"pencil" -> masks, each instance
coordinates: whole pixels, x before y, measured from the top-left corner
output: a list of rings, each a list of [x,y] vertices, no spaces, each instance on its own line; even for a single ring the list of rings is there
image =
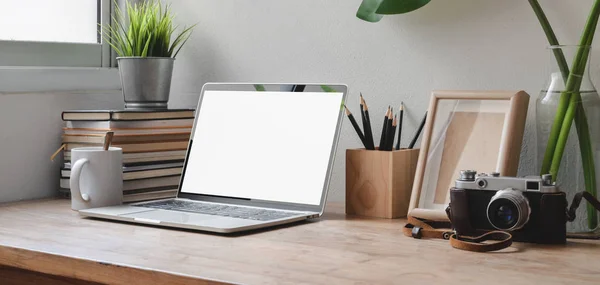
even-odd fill
[[[413,138],[410,143],[408,148],[410,149],[414,149],[413,148],[416,143],[416,142],[422,131],[427,118],[427,112],[425,112],[425,115],[424,115],[419,127]]]
[[[365,147],[366,149],[365,139],[363,134],[354,117],[347,107],[344,104],[344,106],[346,113],[346,114],[354,128],[361,141]]]
[[[385,138],[387,124],[389,111],[390,111],[390,107],[388,107],[388,108],[385,115],[382,128],[381,136],[379,146],[379,150],[383,150]]]
[[[391,146],[389,144],[390,139],[389,135],[390,135],[392,129],[393,117],[393,109],[391,108],[388,114],[388,118],[386,128],[386,134],[384,144],[384,149],[382,149],[386,151],[389,150]]]
[[[364,136],[364,141],[365,149],[370,149],[370,144],[369,146],[368,141],[366,138],[367,132],[365,128],[365,122],[364,107],[362,101],[362,97],[361,100],[359,100],[360,102],[360,108],[361,120],[363,124]]]
[[[364,133],[366,142],[368,145],[368,149],[373,150],[375,149],[370,119],[368,108],[368,107],[361,93],[360,95],[361,103],[361,108],[363,117],[362,118]]]
[[[292,92],[303,92],[306,86],[307,85],[293,85],[292,90]]]
[[[398,121],[397,125],[398,133],[398,139],[396,145],[396,150],[400,150],[401,144],[401,140],[402,126],[403,120],[404,104],[402,101],[399,110]]]
[[[394,119],[393,119],[391,128],[389,132],[389,140],[387,145],[388,151],[392,151],[393,149],[395,134],[398,122],[397,120],[397,116],[394,116]]]

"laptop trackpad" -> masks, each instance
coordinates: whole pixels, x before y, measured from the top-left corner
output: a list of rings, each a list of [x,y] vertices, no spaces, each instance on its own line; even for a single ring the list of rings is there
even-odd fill
[[[215,227],[223,227],[225,228],[236,227],[259,223],[258,221],[238,219],[231,218],[212,215],[183,212],[158,209],[156,210],[119,215],[122,216],[137,219],[142,222],[152,223],[153,222],[158,224],[161,222],[185,224],[206,226]]]

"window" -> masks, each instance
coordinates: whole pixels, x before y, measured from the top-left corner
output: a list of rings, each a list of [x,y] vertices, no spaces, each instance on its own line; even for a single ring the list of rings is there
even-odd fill
[[[109,45],[104,43],[99,33],[100,25],[110,22],[111,5],[112,0],[0,0],[0,58],[0,66],[43,66],[66,67],[111,67],[111,54]]]

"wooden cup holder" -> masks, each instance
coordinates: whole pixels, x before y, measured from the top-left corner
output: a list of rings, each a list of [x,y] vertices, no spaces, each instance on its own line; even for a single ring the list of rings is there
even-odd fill
[[[419,149],[405,149],[390,151],[383,151],[359,149],[347,149],[346,154],[346,214],[350,214],[384,218],[399,218],[407,215],[419,153]]]

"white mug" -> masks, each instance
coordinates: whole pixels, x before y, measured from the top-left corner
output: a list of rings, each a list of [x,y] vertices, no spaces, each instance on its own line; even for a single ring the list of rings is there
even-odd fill
[[[118,205],[122,204],[123,197],[122,164],[122,148],[112,147],[105,151],[102,147],[83,147],[71,149],[72,163],[70,181],[71,199],[72,209],[77,210]]]

